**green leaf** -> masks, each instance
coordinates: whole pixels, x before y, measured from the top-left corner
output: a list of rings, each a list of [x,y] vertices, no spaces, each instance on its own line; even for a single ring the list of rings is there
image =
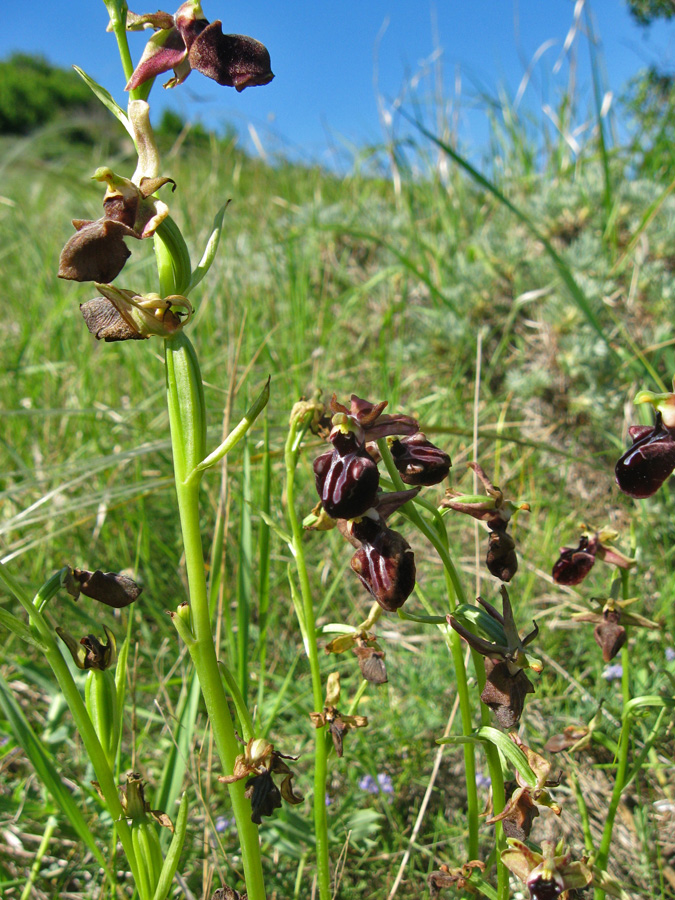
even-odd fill
[[[521,775],[530,786],[536,786],[536,776],[531,768],[523,751],[504,733],[490,726],[484,726],[472,735],[466,736],[459,735],[442,738],[437,740],[438,744],[492,743],[499,751]]]
[[[220,209],[214,218],[213,226],[204,251],[199,263],[192,273],[187,291],[188,294],[200,283],[209,270],[215,258],[220,239],[225,212],[228,206],[231,201],[229,199]]]
[[[0,674],[0,706],[8,722],[16,740],[30,761],[40,782],[46,789],[83,842],[90,850],[112,884],[112,878],[107,861],[95,842],[91,830],[71,793],[65,786],[48,753],[28,722],[4,678]]]
[[[110,93],[93,79],[78,66],[72,66],[75,70],[85,82],[99,100],[121,123],[133,140],[135,140],[135,136],[129,119],[125,111],[119,106]]]
[[[635,714],[636,710],[647,708],[671,708],[675,707],[675,698],[669,698],[656,695],[646,695],[634,698],[625,705],[623,712],[623,720]]]
[[[409,613],[402,609],[397,610],[397,614],[401,619],[422,624],[439,625],[447,626],[448,624],[445,616],[422,615]]]
[[[269,515],[264,511],[259,509],[258,512],[261,518],[265,523],[282,541],[290,546],[292,545],[292,538],[289,532],[284,529]]]
[[[43,653],[46,649],[45,645],[36,635],[26,623],[5,609],[0,608],[0,624],[6,628],[22,640],[35,647]]]

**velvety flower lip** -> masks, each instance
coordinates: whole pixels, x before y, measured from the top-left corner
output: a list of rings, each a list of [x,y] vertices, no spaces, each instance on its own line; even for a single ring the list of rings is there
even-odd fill
[[[60,254],[58,274],[60,278],[82,282],[92,281],[106,284],[112,282],[121,271],[131,254],[124,241],[124,237],[132,237],[138,240],[151,237],[170,211],[165,203],[152,197],[155,191],[168,182],[176,186],[171,178],[141,178],[139,186],[130,180],[117,175],[107,167],[100,167],[94,174],[93,179],[108,184],[103,202],[104,215],[96,221],[77,219],[71,221],[77,233],[69,239]]]
[[[350,519],[363,514],[374,504],[379,486],[379,474],[377,466],[355,435],[350,433],[336,435],[334,449],[319,456],[314,462],[315,483],[325,511],[330,517]]]
[[[133,90],[152,78],[173,69],[175,75],[163,86],[171,88],[183,83],[193,69],[216,81],[220,85],[233,87],[239,92],[248,87],[267,85],[273,78],[269,52],[263,44],[249,36],[223,33],[221,20],[210,22],[205,18],[198,0],[186,0],[173,17],[160,12],[127,20],[127,28],[137,28],[147,24],[158,30],[148,42],[141,58],[126,86],[126,90]]]
[[[126,575],[111,572],[105,573],[99,570],[93,572],[73,567],[64,578],[64,587],[75,600],[82,594],[117,609],[126,607],[135,601],[142,592],[142,588]]]
[[[451,464],[451,457],[427,439],[425,433],[418,432],[392,441],[390,449],[396,467],[399,472],[404,483],[412,485],[432,486],[441,482],[447,477]]]
[[[347,522],[345,527],[351,541],[356,541],[360,544],[351,561],[351,567],[364,586],[384,610],[393,612],[402,607],[415,587],[416,570],[414,555],[410,546],[403,536],[389,528],[379,514],[373,513]]]
[[[561,547],[559,558],[553,566],[552,577],[554,582],[561,585],[572,586],[577,584],[584,580],[594,565],[597,546],[597,542],[586,535],[582,535],[576,548]]]
[[[662,413],[657,410],[653,427],[645,431],[645,426],[634,426],[628,430],[635,443],[619,458],[615,468],[615,480],[621,491],[636,499],[643,499],[651,496],[664,484],[675,468],[675,437],[672,430],[663,423]]]

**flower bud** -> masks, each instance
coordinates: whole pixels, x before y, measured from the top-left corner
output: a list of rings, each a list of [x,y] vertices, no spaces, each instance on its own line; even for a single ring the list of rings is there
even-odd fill
[[[450,456],[427,440],[425,435],[421,431],[395,440],[390,444],[390,449],[394,462],[403,482],[407,484],[428,486],[437,484],[447,477],[451,464]]]

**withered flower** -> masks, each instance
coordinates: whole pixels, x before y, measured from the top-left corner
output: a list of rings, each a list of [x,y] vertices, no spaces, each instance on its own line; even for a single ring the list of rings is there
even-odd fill
[[[525,647],[535,639],[539,631],[535,622],[533,631],[521,640],[516,626],[507,589],[503,584],[500,589],[503,602],[503,615],[481,598],[476,598],[483,609],[477,610],[475,606],[460,605],[453,615],[447,615],[447,621],[471,647],[485,657],[486,684],[481,695],[482,701],[491,708],[500,724],[507,729],[513,727],[519,723],[527,693],[534,693],[534,688],[523,670],[529,667],[538,673],[543,667],[540,661],[525,651]]]
[[[382,684],[388,682],[385,660],[385,652],[379,648],[375,640],[366,638],[359,640],[353,650],[357,658],[362,675],[365,680],[371,683],[378,684]]]
[[[105,573],[99,570],[92,572],[76,568],[68,569],[63,580],[63,586],[76,601],[81,593],[106,605],[115,608],[123,608],[134,602],[142,592],[142,588],[137,585],[132,579],[125,575],[111,572]]]
[[[342,653],[350,650],[356,655],[363,678],[368,681],[375,684],[382,684],[388,682],[385,661],[385,653],[380,647],[375,636],[364,630],[367,624],[363,624],[355,630],[342,634],[330,641],[325,647],[326,653]],[[381,606],[374,605],[378,612],[381,612]]]
[[[610,662],[619,652],[626,642],[627,634],[624,625],[631,625],[635,627],[658,629],[658,624],[636,613],[627,612],[626,608],[636,602],[638,598],[633,598],[621,600],[611,596],[607,598],[590,598],[598,607],[600,611],[575,613],[571,616],[574,621],[587,622],[595,624],[594,639],[603,652],[603,662]]]
[[[247,900],[247,893],[241,893],[226,885],[214,891],[211,897],[211,900]]]
[[[103,671],[115,663],[116,659],[116,641],[114,635],[106,625],[103,626],[108,643],[103,644],[92,634],[82,637],[79,642],[68,632],[60,627],[56,627],[56,632],[66,645],[77,667],[84,670],[95,669]]]
[[[610,528],[604,528],[597,531],[590,530],[583,526],[579,544],[576,548],[564,547],[560,549],[560,555],[553,567],[552,576],[555,583],[570,586],[576,585],[585,579],[595,563],[596,558],[620,568],[630,568],[635,565],[635,560],[627,557],[609,543],[618,537],[618,533]]]
[[[149,803],[146,799],[144,791],[145,784],[140,773],[130,771],[126,773],[126,784],[119,788],[121,806],[125,816],[133,821],[142,821],[148,816],[161,826],[169,828],[173,833],[174,827],[169,816],[161,810],[152,810]]]
[[[221,21],[209,22],[203,14],[199,0],[186,0],[173,17],[163,12],[128,18],[126,27],[136,29],[148,25],[159,30],[149,41],[140,61],[126,87],[128,91],[173,68],[175,76],[163,86],[172,87],[183,82],[193,69],[198,71],[222,85],[234,87],[239,92],[248,87],[268,84],[274,77],[271,68],[269,53],[263,44],[248,36],[223,34]]]
[[[123,237],[132,237],[138,240],[151,237],[168,214],[168,207],[161,201],[153,199],[152,195],[163,185],[170,182],[175,186],[174,180],[164,177],[154,178],[142,177],[138,186],[130,180],[117,175],[109,167],[100,167],[94,174],[93,179],[107,183],[107,187],[103,202],[104,216],[96,221],[84,220],[72,220],[77,233],[65,244],[60,256],[58,277],[79,282],[93,281],[107,284],[113,280],[123,268],[130,253],[124,242]]]
[[[491,824],[501,821],[506,837],[524,840],[529,836],[534,818],[539,815],[538,806],[547,806],[557,815],[561,815],[561,808],[551,797],[546,788],[558,786],[561,777],[550,778],[551,764],[540,755],[525,745],[515,733],[508,735],[525,755],[536,780],[534,785],[529,784],[516,768],[516,780],[518,787],[513,792],[503,810],[486,821]]]
[[[446,865],[441,865],[439,869],[431,873],[427,879],[427,883],[432,900],[438,897],[441,890],[447,887],[452,887],[462,891],[467,891],[473,894],[479,893],[476,887],[471,885],[472,870],[477,869],[482,873],[485,869],[485,863],[478,860],[471,860],[460,867],[451,869]]]
[[[396,467],[399,472],[404,483],[411,485],[431,486],[439,483],[447,477],[451,464],[450,456],[428,440],[423,432],[418,432],[412,435],[393,440],[390,445],[390,450]]]
[[[522,502],[516,503],[505,498],[500,488],[493,485],[480,465],[474,461],[467,464],[474,471],[484,486],[487,496],[479,495],[465,495],[449,489],[440,504],[440,508],[448,508],[471,516],[485,523],[490,533],[486,561],[486,565],[490,573],[504,582],[510,581],[517,571],[518,562],[513,539],[507,532],[507,527],[513,514],[519,510],[529,511],[529,504]]]
[[[585,887],[593,881],[593,872],[585,861],[572,861],[570,853],[562,854],[551,841],[542,841],[542,853],[535,852],[522,842],[514,839],[508,839],[509,847],[501,852],[501,859],[506,866],[527,885],[531,900],[554,900],[558,897],[566,897],[568,891]]]
[[[649,403],[653,405],[655,410],[655,421],[653,426],[632,426],[628,429],[633,444],[619,459],[615,468],[615,480],[621,491],[636,499],[646,498],[654,494],[672,473],[675,468],[675,392],[657,393],[642,391],[635,397],[634,404]]]
[[[271,816],[276,808],[280,808],[282,796],[291,806],[302,802],[304,797],[294,794],[292,784],[293,773],[282,760],[287,759],[295,760],[297,757],[285,755],[275,750],[272,744],[265,740],[252,738],[246,745],[243,753],[236,757],[232,776],[219,776],[219,781],[229,784],[247,778],[245,796],[251,800],[251,818],[253,823],[260,825],[262,816]],[[284,775],[279,789],[272,777],[274,773]]]
[[[193,310],[191,304],[184,296],[174,295],[164,298],[155,293],[139,295],[131,291],[117,288],[113,285],[95,284],[102,296],[80,305],[80,310],[90,333],[100,340],[112,342],[147,339],[152,336],[169,337],[184,327],[190,320]],[[185,320],[181,319],[182,314],[186,316]]]
[[[331,736],[337,756],[341,758],[343,754],[343,737],[352,728],[364,727],[368,725],[368,719],[364,716],[342,715],[337,708],[340,698],[340,676],[337,671],[328,675],[325,704],[322,712],[313,712],[309,714],[312,721],[316,728],[327,727]]]

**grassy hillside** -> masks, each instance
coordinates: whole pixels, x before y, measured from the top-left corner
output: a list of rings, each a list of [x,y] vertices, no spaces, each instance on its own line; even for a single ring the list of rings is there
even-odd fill
[[[530,503],[512,522],[521,565],[510,589],[521,631],[535,618],[541,631],[534,647],[546,665],[521,723],[522,739],[540,748],[547,737],[599,714],[606,741],[560,761],[565,776],[554,796],[565,809],[559,821],[544,808],[531,833],[535,842],[563,832],[578,855],[584,848],[583,825],[598,837],[611,793],[622,684],[609,678],[590,625],[570,620],[595,597],[608,597],[613,570],[600,562],[578,589],[553,585],[550,572],[561,546],[577,546],[581,523],[618,530],[617,546],[639,559],[630,587],[642,615],[658,622],[658,630],[630,629],[632,696],[673,693],[675,639],[672,490],[667,486],[647,501],[631,501],[614,486],[613,466],[627,442],[627,426],[652,419],[631,403],[637,389],[666,390],[675,368],[672,330],[675,202],[662,185],[636,177],[627,152],[605,156],[592,141],[573,164],[554,151],[539,166],[524,165],[512,146],[508,164],[485,164],[492,191],[455,162],[437,167],[438,147],[417,131],[415,152],[423,173],[400,168],[401,183],[354,173],[344,177],[288,163],[266,166],[227,143],[166,147],[163,170],[178,182],[171,209],[198,260],[218,205],[232,197],[215,268],[190,298],[199,310],[189,330],[200,355],[214,446],[224,421],[235,423],[269,376],[270,521],[285,528],[282,457],[291,407],[301,397],[357,394],[418,418],[425,433],[452,455],[451,486],[472,494],[471,460],[477,460],[508,497]],[[144,599],[115,617],[121,635],[131,615],[129,695],[122,769],[137,767],[160,794],[191,669],[166,612],[185,599],[182,547],[176,514],[160,342],[99,345],[86,331],[78,310],[88,288],[56,278],[57,260],[74,218],[97,218],[101,191],[87,176],[103,163],[128,175],[133,168],[129,147],[100,146],[54,155],[54,129],[0,144],[4,332],[1,371],[0,512],[3,558],[31,592],[62,565],[135,571]],[[328,809],[332,860],[340,865],[342,898],[390,897],[456,697],[451,661],[440,632],[391,615],[376,628],[387,653],[389,684],[368,691],[360,704],[371,725],[350,734],[344,760],[331,759]],[[251,700],[257,698],[260,721],[284,752],[295,756],[299,792],[311,795],[311,686],[287,579],[290,551],[258,515],[266,496],[263,427],[259,422],[225,467],[204,479],[203,528],[209,550],[218,509],[224,517],[225,576],[212,589],[228,622],[243,591],[250,605]],[[4,777],[0,789],[0,883],[7,898],[20,897],[49,813],[57,815],[64,831],[47,845],[31,897],[95,897],[96,870],[44,791],[0,712]],[[665,722],[650,743],[655,714],[648,713],[634,725],[632,750],[642,763],[620,804],[610,869],[634,898],[674,895],[673,728]],[[200,897],[239,871],[238,846],[201,712],[183,766],[194,805],[178,896]],[[109,822],[96,823],[89,762],[43,660],[4,630],[0,668],[103,841]],[[466,827],[461,748],[447,746],[396,895],[406,899],[427,896],[426,877],[441,864],[461,865]],[[271,897],[310,897],[313,862],[309,806],[285,807],[261,826]],[[370,604],[349,569],[350,554],[339,533],[308,533],[306,543],[318,623],[362,621]],[[447,531],[468,594],[496,602],[499,584],[484,568],[486,533],[462,515],[449,514]],[[426,541],[397,519],[417,554],[420,590],[433,607],[444,610],[443,574]],[[51,613],[71,632],[100,631],[104,615],[65,598]],[[120,284],[154,290],[151,241],[135,247]],[[304,514],[316,504],[311,463],[324,444],[307,438],[298,477]],[[349,697],[360,684],[351,661],[325,657],[325,672],[338,665]],[[269,612],[264,633],[259,629],[260,572],[269,562]],[[484,825],[483,856],[490,851],[492,830]],[[431,501],[442,498],[441,487],[427,489]],[[414,596],[405,609],[425,612]]]

